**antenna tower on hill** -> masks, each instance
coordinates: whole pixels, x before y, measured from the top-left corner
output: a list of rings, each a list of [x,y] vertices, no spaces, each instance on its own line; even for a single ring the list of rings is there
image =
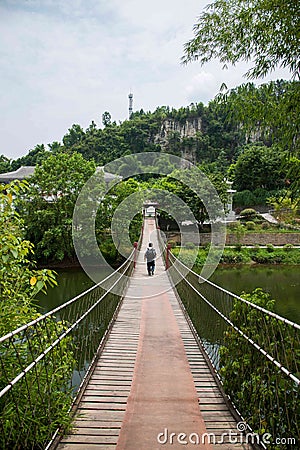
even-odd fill
[[[130,119],[133,112],[133,94],[130,92],[128,96],[129,100],[129,119]]]

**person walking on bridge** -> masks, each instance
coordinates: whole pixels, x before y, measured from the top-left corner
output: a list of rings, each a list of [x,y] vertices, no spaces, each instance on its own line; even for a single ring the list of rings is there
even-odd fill
[[[149,276],[154,275],[155,265],[156,251],[154,248],[152,243],[150,242],[144,256],[144,258],[147,262],[147,268],[148,274]]]

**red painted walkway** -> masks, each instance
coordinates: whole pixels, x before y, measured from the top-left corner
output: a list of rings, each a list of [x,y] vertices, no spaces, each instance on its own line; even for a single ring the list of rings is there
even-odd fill
[[[130,283],[126,298],[132,295],[140,297],[142,305],[140,336],[132,385],[117,447],[118,450],[147,449],[152,450],[159,447],[159,441],[164,443],[168,434],[168,443],[164,444],[164,448],[173,448],[180,444],[187,448],[196,446],[189,444],[181,444],[177,441],[188,442],[187,437],[196,432],[201,435],[207,431],[199,409],[197,394],[177,322],[170,303],[170,296],[174,296],[160,257],[156,263],[156,275],[144,279],[145,267],[141,260],[148,240],[152,241],[158,252],[158,246],[156,232],[154,232],[154,220],[148,219],[145,223],[144,237],[142,249],[142,254],[139,259],[140,264],[136,272],[134,282]],[[210,445],[199,445],[199,449],[210,449]],[[176,434],[170,437],[171,432]]]

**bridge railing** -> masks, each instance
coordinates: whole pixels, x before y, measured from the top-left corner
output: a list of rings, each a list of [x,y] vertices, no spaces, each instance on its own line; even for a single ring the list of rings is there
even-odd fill
[[[59,429],[67,427],[70,422],[69,415],[73,402],[84,383],[95,358],[100,344],[105,338],[110,324],[120,301],[120,296],[114,292],[123,292],[133,268],[135,248],[129,257],[120,268],[98,284],[53,310],[43,315],[39,315],[29,323],[0,338],[0,449],[45,449]]]
[[[268,442],[282,437],[284,442],[297,442],[299,431],[300,343],[300,326],[259,305],[259,299],[267,296],[261,291],[256,291],[255,296],[258,304],[253,303],[224,289],[190,270],[170,252],[168,258],[170,264],[169,273],[171,279],[178,280],[179,274],[184,273],[183,277],[176,287],[180,297],[207,354],[224,389],[249,428],[262,436],[268,432],[271,436]],[[281,443],[281,447],[269,446],[267,448],[290,448]]]

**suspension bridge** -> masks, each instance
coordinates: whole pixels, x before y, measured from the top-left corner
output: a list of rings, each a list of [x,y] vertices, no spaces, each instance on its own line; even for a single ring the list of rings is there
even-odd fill
[[[1,449],[57,449],[61,450],[126,449],[132,450],[168,448],[237,449],[267,448],[274,445],[274,439],[281,439],[281,448],[298,448],[299,424],[299,372],[300,326],[241,298],[200,277],[167,251],[153,218],[147,218],[144,222],[143,235],[138,247],[119,269],[102,282],[50,312],[0,338],[1,385],[0,400]],[[149,240],[159,251],[154,276],[148,276],[143,256]],[[228,386],[224,373],[232,371],[232,386]],[[181,273],[189,273],[178,283],[174,282]],[[71,428],[67,417],[73,418]],[[116,285],[122,297],[115,293]],[[235,354],[229,351],[235,345]],[[238,311],[237,318],[232,311]]]

